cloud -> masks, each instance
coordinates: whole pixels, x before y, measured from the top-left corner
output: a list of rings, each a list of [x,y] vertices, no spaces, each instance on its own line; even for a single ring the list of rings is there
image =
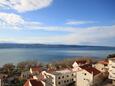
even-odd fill
[[[26,22],[24,20],[23,18],[20,18],[22,17],[12,13],[9,14],[7,13],[0,13],[0,17],[1,25],[4,24],[2,25],[6,24],[5,25],[18,26],[20,23],[20,25]]]
[[[37,30],[52,31],[63,31],[70,32],[75,30],[76,29],[72,27],[68,27],[56,26],[49,26],[44,24],[40,22],[30,21],[25,20],[24,18],[19,15],[12,13],[7,13],[1,12],[0,15],[0,23],[1,29],[4,28],[8,29],[7,28],[22,30],[28,28],[28,30]]]
[[[114,39],[115,37],[115,33],[114,35],[115,31],[115,25],[110,25],[112,26],[98,26],[85,28],[77,29],[78,30],[72,33],[67,36],[66,37],[67,40],[65,41],[70,43],[73,44],[85,44],[88,45],[86,44],[97,45],[101,44],[104,45],[109,45],[107,44],[106,44],[110,39]],[[111,41],[114,42],[115,42],[114,40]]]
[[[31,44],[31,42],[36,43],[40,43],[38,42],[43,43],[52,43],[67,44],[75,44],[75,45],[77,44],[82,45],[80,44],[85,45],[101,45],[105,46],[103,45],[107,46],[105,45],[110,46],[115,46],[115,39],[114,41],[115,37],[115,33],[114,35],[115,31],[115,25],[110,25],[112,26],[99,26],[84,28],[74,28],[74,30],[71,30],[71,28],[70,28],[71,32],[65,35],[57,35],[42,37],[32,37],[34,38],[29,37],[29,39],[28,39]],[[32,39],[36,39],[34,40],[32,42]]]
[[[63,27],[59,26],[55,27],[51,26],[47,27],[48,26],[44,26],[40,28],[39,27],[34,30],[42,30],[46,32],[48,32],[49,35],[41,36],[40,36],[38,31],[38,35],[34,36],[30,34],[29,35],[25,35],[24,37],[22,36],[19,38],[15,37],[17,38],[12,37],[8,39],[8,37],[4,38],[0,41],[20,42],[18,43],[45,43],[50,44],[48,43],[53,44],[53,43],[62,44],[72,44],[87,45],[96,45],[111,46],[115,46],[115,39],[114,41],[115,37],[115,25],[112,25],[108,26],[98,26],[90,27],[82,28],[72,27],[74,28],[68,27]],[[61,34],[57,31],[65,32],[69,32],[66,34],[59,35]],[[54,33],[52,32],[54,31],[59,33],[57,34],[50,35],[50,34]],[[32,31],[35,29],[25,29],[28,30]]]
[[[68,25],[74,25],[87,24],[94,23],[94,21],[69,21],[65,23]]]
[[[13,13],[0,13],[0,24],[1,28],[4,27],[10,27],[14,29],[15,28],[21,29],[23,27],[29,27],[27,26],[31,27],[29,26],[33,27],[42,25],[43,24],[39,22],[29,21],[24,20],[22,17]]]
[[[13,42],[28,43],[52,43],[69,44],[75,44],[92,45],[111,45],[115,46],[115,40],[114,42],[115,36],[115,25],[105,26],[99,26],[87,27],[81,28],[66,26],[51,26],[45,25],[39,22],[29,21],[26,20],[20,16],[12,13],[11,14],[5,13],[0,13],[0,20],[1,26],[3,23],[3,26],[7,28],[7,27],[11,27],[11,29],[15,28],[16,26],[16,29],[22,30],[22,31],[26,29],[27,30],[32,30],[30,31],[37,30],[41,30],[47,32],[49,35],[49,32],[52,33],[54,32],[59,33],[59,36],[58,34],[54,35],[56,34],[45,36],[40,36],[38,35],[34,36],[30,34],[31,35],[19,38],[15,37],[16,38],[12,37],[8,39],[8,37],[2,39],[2,40],[0,38],[0,41],[7,41]],[[58,32],[67,32],[67,34],[60,35],[60,33]]]
[[[52,2],[54,0],[0,0],[0,8],[5,9],[5,8],[8,9],[13,9],[19,12],[24,12],[36,10],[48,7]]]

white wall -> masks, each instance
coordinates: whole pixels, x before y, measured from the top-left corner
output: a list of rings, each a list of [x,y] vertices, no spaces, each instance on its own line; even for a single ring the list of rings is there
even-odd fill
[[[74,72],[68,72],[70,73],[61,74],[56,76],[56,86],[67,86],[69,84],[73,83],[75,81],[76,75]]]
[[[113,59],[109,60],[108,69],[109,67],[108,73],[109,71],[109,79],[111,79],[115,80],[115,61],[113,61],[111,60]]]
[[[76,85],[77,86],[91,86],[93,82],[93,74],[91,74],[85,70],[80,70],[82,71],[77,72]]]
[[[2,80],[0,78],[0,86],[2,86]]]
[[[72,66],[73,66],[73,69],[71,70],[76,71],[82,70],[81,69],[77,63],[78,62],[74,62]]]
[[[46,86],[56,86],[55,75],[54,75],[50,73],[46,73],[48,72],[44,73],[44,74],[46,78],[45,81],[46,79],[45,84],[46,82]]]
[[[46,86],[66,86],[71,83],[75,81],[75,76],[76,76],[75,72],[67,72],[69,73],[64,73],[56,74],[46,73]]]
[[[106,69],[104,65],[100,63],[97,63],[97,65],[96,63],[94,67],[98,70],[102,72],[106,72]]]

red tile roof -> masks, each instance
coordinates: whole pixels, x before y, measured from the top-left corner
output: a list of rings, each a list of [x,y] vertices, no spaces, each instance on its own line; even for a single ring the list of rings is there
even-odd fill
[[[42,71],[40,67],[35,67],[31,68],[33,70],[31,71],[37,72],[41,72]]]
[[[31,85],[34,86],[43,86],[43,83],[40,81],[34,80],[30,80]]]
[[[99,61],[99,63],[106,65],[108,65],[108,61]]]
[[[37,80],[31,79],[32,80],[27,80],[25,84],[23,85],[26,86],[30,86],[29,83],[30,81],[31,86],[44,86],[42,82]]]
[[[29,80],[27,80],[23,86],[29,86]]]
[[[100,72],[100,71],[93,67],[89,64],[88,65],[80,66],[81,68],[89,72],[89,73],[93,73],[94,76],[102,72]]]

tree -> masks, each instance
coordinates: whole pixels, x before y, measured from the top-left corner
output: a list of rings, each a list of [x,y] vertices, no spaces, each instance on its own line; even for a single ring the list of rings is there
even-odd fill
[[[107,59],[111,58],[115,58],[115,54],[109,54],[107,57]]]
[[[13,63],[10,63],[3,65],[3,73],[10,75],[13,74],[14,68],[15,70],[15,65],[11,64]]]
[[[29,70],[30,67],[37,66],[38,62],[37,64],[37,61],[25,61],[21,62],[17,64],[17,68],[21,71],[24,71]]]

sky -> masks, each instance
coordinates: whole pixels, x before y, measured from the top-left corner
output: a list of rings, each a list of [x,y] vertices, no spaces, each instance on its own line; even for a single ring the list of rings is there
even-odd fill
[[[109,46],[115,46],[115,0],[0,0],[0,42],[3,43],[10,43],[8,42],[15,43],[36,43],[51,44],[55,44],[84,45],[88,45]]]

